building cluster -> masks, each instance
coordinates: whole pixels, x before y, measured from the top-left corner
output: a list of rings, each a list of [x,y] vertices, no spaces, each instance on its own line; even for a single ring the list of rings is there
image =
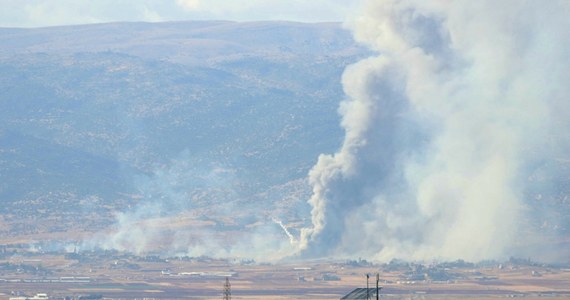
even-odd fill
[[[49,300],[49,298],[47,294],[43,293],[39,293],[34,296],[29,297],[23,296],[14,297],[10,297],[9,300]]]
[[[101,295],[94,294],[92,295],[72,296],[54,297],[50,297],[45,293],[37,293],[36,295],[32,296],[20,296],[10,297],[9,300],[99,300],[106,299]]]

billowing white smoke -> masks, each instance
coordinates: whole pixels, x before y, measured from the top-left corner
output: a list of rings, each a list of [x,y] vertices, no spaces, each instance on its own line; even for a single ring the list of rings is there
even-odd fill
[[[332,155],[322,155],[310,173],[313,195],[310,200],[313,227],[301,230],[300,251],[305,256],[363,256],[381,260],[396,258],[413,259],[459,259],[478,260],[508,255],[520,227],[519,220],[524,220],[523,197],[530,163],[550,157],[557,151],[544,147],[555,130],[568,130],[570,86],[570,1],[521,1],[517,0],[485,1],[372,0],[367,2],[365,14],[351,23],[357,40],[368,45],[379,54],[349,67],[342,78],[348,99],[339,107],[346,136],[340,151]]]

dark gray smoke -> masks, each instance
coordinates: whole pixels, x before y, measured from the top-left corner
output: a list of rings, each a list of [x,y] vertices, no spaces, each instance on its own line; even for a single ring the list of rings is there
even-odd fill
[[[525,203],[528,194],[527,185],[535,166],[542,161],[568,157],[568,137],[557,133],[569,131],[570,76],[570,1],[481,1],[369,0],[365,6],[365,13],[351,23],[357,40],[368,45],[379,54],[349,67],[344,74],[343,83],[347,98],[341,105],[342,122],[346,135],[341,149],[333,155],[322,155],[310,173],[313,194],[309,202],[312,206],[312,227],[303,229],[299,245],[301,253],[308,256],[363,256],[381,260],[396,258],[415,259],[462,259],[477,260],[502,257],[515,251],[516,237],[528,228],[529,212]],[[556,178],[554,168],[545,168],[542,172]]]

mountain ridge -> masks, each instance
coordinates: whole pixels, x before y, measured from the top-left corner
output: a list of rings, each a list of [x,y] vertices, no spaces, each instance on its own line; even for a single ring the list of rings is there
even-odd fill
[[[320,153],[335,151],[343,137],[336,109],[343,96],[340,78],[345,66],[369,54],[367,50],[355,44],[349,32],[334,23],[312,24],[280,22],[178,22],[174,23],[120,23],[28,29],[0,29],[0,128],[5,133],[0,138],[1,177],[12,177],[0,183],[1,199],[7,210],[15,212],[7,221],[32,218],[41,209],[45,218],[64,218],[58,211],[77,213],[70,220],[97,218],[108,226],[117,214],[135,214],[149,205],[160,205],[156,217],[174,215],[186,211],[198,212],[196,217],[243,225],[268,222],[274,217],[301,225],[307,222],[309,189],[305,177]],[[229,221],[224,205],[241,206],[245,211],[233,213],[237,220]],[[70,221],[68,229],[91,231],[75,221]],[[36,200],[49,195],[50,210]],[[81,209],[75,203],[85,203],[95,201],[91,209]],[[44,232],[37,229],[26,232]]]

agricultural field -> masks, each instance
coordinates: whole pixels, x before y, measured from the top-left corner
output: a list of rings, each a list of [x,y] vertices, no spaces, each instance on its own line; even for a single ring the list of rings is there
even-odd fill
[[[22,252],[14,254],[10,248],[4,248],[3,253],[11,253],[0,261],[0,299],[8,299],[10,295],[32,295],[36,293],[47,293],[51,298],[76,297],[83,295],[100,295],[108,299],[218,299],[222,296],[225,279],[230,279],[232,299],[338,299],[356,288],[366,287],[366,274],[370,274],[370,287],[375,288],[375,277],[378,273],[382,298],[397,299],[486,299],[520,297],[527,299],[568,299],[570,295],[570,269],[565,266],[542,265],[528,261],[512,259],[506,263],[475,265],[461,261],[426,265],[393,261],[388,264],[372,264],[363,260],[355,261],[314,261],[269,263],[256,263],[250,260],[225,260],[202,257],[195,258],[187,257],[164,258],[157,256],[139,256],[113,251],[95,251],[75,253],[38,253]]]

